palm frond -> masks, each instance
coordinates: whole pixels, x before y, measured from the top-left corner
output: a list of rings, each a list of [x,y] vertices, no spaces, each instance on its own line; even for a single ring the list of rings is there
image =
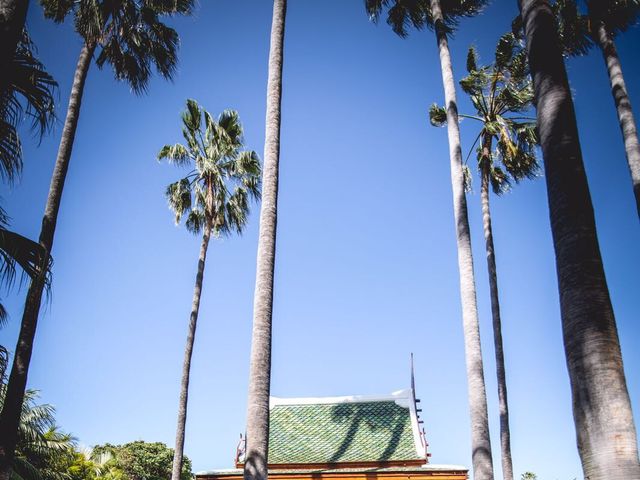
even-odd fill
[[[474,72],[478,70],[477,63],[478,65],[478,55],[476,49],[474,45],[470,46],[467,54],[466,67],[468,73]]]
[[[589,21],[586,15],[579,14],[578,7],[576,0],[557,0],[552,6],[558,26],[558,35],[564,54],[568,56],[574,56],[585,55],[592,47],[593,43],[589,35]]]
[[[429,112],[429,116],[430,122],[433,126],[440,127],[446,125],[447,119],[447,114],[445,108],[435,103],[430,106]]]
[[[365,0],[365,8],[368,16],[374,22],[378,22],[383,10],[387,10],[387,23],[398,36],[407,37],[410,27],[420,31],[426,27],[434,30],[435,26],[429,0]],[[477,16],[487,3],[487,0],[450,0],[441,3],[443,22],[442,28],[448,33],[453,32],[459,21],[463,17]]]
[[[57,84],[51,75],[47,73],[43,65],[35,56],[35,48],[25,29],[13,58],[11,67],[6,73],[6,78],[3,82],[3,89],[0,93],[0,175],[5,180],[11,183],[20,172],[22,167],[22,146],[17,130],[23,120],[30,119],[32,130],[40,139],[52,126],[55,118],[54,97],[57,91]]]
[[[32,279],[36,278],[40,273],[46,253],[42,247],[37,243],[25,237],[0,226],[0,283],[4,283],[8,288],[12,285],[16,276],[16,267],[19,266],[26,275]],[[45,278],[45,284],[50,286],[50,276],[52,261],[50,256],[46,267]]]

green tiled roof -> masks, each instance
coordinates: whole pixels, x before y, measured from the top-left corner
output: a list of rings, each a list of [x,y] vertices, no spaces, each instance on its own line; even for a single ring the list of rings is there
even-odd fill
[[[410,410],[397,405],[395,401],[385,401],[357,402],[279,405],[273,405],[270,414],[269,464],[358,462],[371,461],[412,460],[421,458],[416,451],[411,423]]]

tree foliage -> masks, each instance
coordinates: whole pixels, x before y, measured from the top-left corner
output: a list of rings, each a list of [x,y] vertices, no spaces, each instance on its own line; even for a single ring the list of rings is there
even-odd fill
[[[243,143],[243,131],[237,111],[224,110],[216,120],[194,100],[188,100],[186,110],[182,113],[183,134],[186,144],[165,145],[158,154],[158,160],[165,159],[178,166],[194,167],[186,176],[167,187],[166,194],[170,208],[174,211],[177,225],[185,216],[187,229],[193,233],[199,233],[208,221],[215,235],[226,235],[234,231],[240,234],[248,217],[250,197],[256,199],[260,197],[261,168],[258,156],[254,151],[241,150]]]
[[[107,64],[111,64],[116,79],[126,81],[137,95],[146,92],[153,66],[163,78],[171,79],[176,69],[179,38],[176,31],[162,22],[162,17],[178,14],[190,14],[193,8],[194,0],[40,0],[45,12],[45,16],[59,23],[63,22],[68,15],[73,15],[75,28],[78,34],[82,36],[86,44],[96,46],[96,63],[100,69]]]
[[[477,151],[480,168],[483,161],[489,161],[490,181],[495,194],[501,194],[509,190],[513,181],[518,182],[523,179],[535,177],[539,170],[535,150],[538,140],[534,119],[525,116],[533,101],[533,90],[528,70],[525,50],[521,48],[514,34],[509,32],[501,37],[496,48],[493,65],[485,66],[479,65],[478,54],[473,46],[469,48],[466,62],[468,75],[460,81],[461,88],[469,97],[476,111],[475,115],[460,114],[460,117],[479,121],[482,125],[473,147],[480,141]],[[447,118],[445,108],[435,104],[430,107],[429,116],[433,126],[442,126],[446,124]],[[483,155],[482,139],[493,139],[497,147],[486,159]],[[502,166],[495,165],[493,158],[499,159]]]
[[[47,132],[52,125],[55,118],[54,111],[54,99],[57,89],[57,83],[37,58],[35,54],[36,49],[25,29],[9,69],[2,73],[3,78],[0,83],[0,177],[11,184],[22,169],[22,143],[17,129],[24,119],[30,119],[32,130],[40,138]]]
[[[92,450],[92,457],[95,463],[99,465],[98,474],[93,478],[109,480],[166,480],[171,477],[171,473],[174,451],[161,442],[153,442],[135,441],[121,445],[108,444],[97,446]],[[192,479],[191,462],[185,455],[183,462],[181,480],[188,480]],[[91,480],[89,477],[82,480]]]
[[[365,0],[366,11],[372,21],[378,22],[383,10],[387,11],[387,23],[399,37],[406,37],[411,26],[420,31],[426,27],[433,30],[435,26],[430,4],[430,0]],[[441,0],[441,5],[445,28],[448,33],[453,31],[461,18],[476,16],[488,2],[487,0]]]

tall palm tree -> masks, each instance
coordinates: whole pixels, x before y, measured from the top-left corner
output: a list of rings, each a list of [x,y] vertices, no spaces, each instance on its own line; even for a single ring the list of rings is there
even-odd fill
[[[638,138],[637,125],[635,120],[615,43],[615,37],[637,23],[640,16],[640,0],[585,0],[587,15],[580,14],[576,0],[558,0],[553,6],[558,21],[560,36],[565,54],[573,56],[586,54],[593,45],[597,45],[601,49],[610,80],[611,90],[617,112],[624,143],[628,166],[630,171],[638,215],[640,216],[640,142]]]
[[[538,131],[543,154],[552,233],[555,251],[565,352],[571,385],[574,417],[579,451],[585,478],[616,480],[640,478],[636,432],[627,389],[616,323],[602,263],[592,204],[583,162],[574,109],[552,9],[547,0],[519,0],[536,103]]]
[[[77,64],[66,117],[43,219],[39,242],[45,252],[42,265],[47,264],[52,249],[57,218],[79,117],[82,96],[88,71],[95,53],[97,53],[96,63],[100,67],[111,63],[117,80],[125,80],[136,94],[145,92],[154,66],[163,77],[172,78],[177,61],[178,34],[160,20],[162,16],[177,13],[189,13],[192,6],[192,0],[177,0],[173,3],[162,0],[123,0],[115,2],[108,0],[82,0],[78,1],[56,0],[41,0],[47,16],[58,22],[63,22],[67,15],[74,15],[76,29],[84,41]],[[24,393],[45,280],[45,269],[41,268],[39,274],[31,283],[28,291],[19,335],[8,385],[6,399],[0,415],[0,480],[8,480],[15,446],[20,411]]]
[[[277,224],[277,210],[279,171],[282,79],[285,25],[287,0],[274,0],[270,46],[268,74],[262,197],[256,272],[256,282],[254,295],[252,339],[247,409],[246,448],[244,471],[244,480],[266,480],[268,472],[269,408],[271,369],[271,348],[273,295]]]
[[[455,85],[448,43],[448,36],[453,30],[461,17],[477,15],[486,2],[482,0],[365,0],[367,12],[372,20],[377,21],[384,7],[388,7],[387,22],[400,37],[407,36],[407,28],[412,26],[419,30],[425,27],[435,30],[440,59],[445,96],[449,144],[454,213],[458,254],[467,375],[471,423],[473,471],[477,480],[493,479],[493,465],[491,453],[486,395],[480,339],[470,234],[465,194]]]
[[[533,90],[527,69],[526,51],[516,48],[516,40],[513,33],[502,36],[496,48],[495,61],[492,66],[478,66],[477,54],[473,46],[469,49],[467,57],[468,76],[459,82],[461,87],[470,97],[476,113],[472,115],[459,114],[460,117],[469,118],[482,124],[472,150],[479,141],[478,154],[478,168],[481,181],[481,201],[492,314],[498,389],[503,479],[514,480],[511,450],[507,391],[496,264],[489,196],[490,185],[496,195],[501,195],[510,189],[512,184],[526,178],[534,177],[538,169],[535,154],[537,139],[534,123],[522,114],[532,106]],[[445,108],[433,105],[430,110],[430,122],[436,126],[443,126],[447,120]],[[495,154],[492,149],[494,141],[498,146]],[[498,159],[502,165],[495,165]]]
[[[172,473],[172,480],[181,479],[191,361],[199,309],[207,251],[211,236],[227,235],[233,232],[241,234],[247,220],[250,197],[257,199],[260,195],[259,189],[261,168],[257,154],[252,151],[241,151],[243,144],[243,130],[236,111],[226,110],[216,120],[194,100],[187,100],[187,110],[182,114],[183,134],[186,144],[165,145],[159,153],[157,159],[165,159],[179,166],[194,167],[185,177],[169,185],[166,194],[170,207],[174,212],[177,225],[186,216],[185,226],[193,234],[202,234],[202,238],[185,350],[179,402],[175,449]]]

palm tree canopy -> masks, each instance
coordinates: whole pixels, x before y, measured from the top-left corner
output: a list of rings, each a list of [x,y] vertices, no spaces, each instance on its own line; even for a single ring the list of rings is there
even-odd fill
[[[234,231],[241,233],[248,216],[250,198],[258,199],[260,195],[261,170],[259,156],[253,151],[240,150],[243,145],[243,129],[237,112],[232,110],[224,110],[216,120],[194,100],[188,100],[186,110],[182,113],[183,134],[186,144],[165,145],[158,154],[158,160],[165,159],[178,166],[194,167],[188,175],[167,187],[166,194],[170,207],[174,212],[177,225],[186,216],[185,226],[193,233],[199,233],[206,224],[210,225],[215,235],[225,235]]]
[[[12,478],[16,480],[64,480],[64,475],[57,466],[61,459],[71,458],[76,442],[75,438],[68,434],[60,431],[55,422],[55,408],[48,404],[37,404],[38,392],[34,390],[27,390],[21,412],[18,433],[18,439],[13,467]],[[0,388],[0,408],[4,403],[6,385],[2,384]]]
[[[31,119],[32,129],[41,138],[51,127],[55,118],[54,111],[54,98],[57,88],[57,83],[47,71],[35,55],[35,47],[25,29],[17,48],[10,67],[7,72],[3,72],[3,87],[0,93],[0,177],[11,183],[22,170],[22,152],[21,143],[17,130],[19,125],[25,117]]]
[[[553,10],[558,22],[558,31],[561,44],[565,55],[574,56],[585,55],[596,42],[598,24],[602,23],[606,26],[608,33],[614,37],[620,33],[637,24],[640,17],[640,0],[584,0],[582,6],[586,8],[586,13],[581,11],[579,2],[575,0],[557,0],[553,5]]]
[[[412,27],[421,30],[427,27],[431,29],[435,28],[429,0],[365,0],[365,6],[367,13],[372,21],[377,22],[383,10],[387,10],[387,23],[397,35],[405,38],[408,34],[408,29]],[[489,0],[440,0],[446,31],[451,33],[458,24],[461,17],[470,17],[478,14]]]
[[[194,0],[40,0],[45,12],[45,16],[59,23],[64,21],[68,15],[73,14],[76,30],[85,40],[86,44],[95,45],[100,49],[96,59],[97,65],[101,68],[108,63],[112,66],[116,79],[128,82],[134,92],[138,94],[145,92],[152,73],[152,65],[165,78],[172,79],[177,63],[178,34],[175,30],[162,23],[161,17],[176,14],[191,14]]]
[[[459,116],[482,122],[482,128],[476,139],[475,145],[480,139],[489,137],[495,139],[497,147],[495,154],[490,156],[490,177],[494,193],[501,194],[508,190],[512,180],[517,182],[523,179],[535,177],[539,169],[535,153],[535,148],[538,142],[534,118],[529,119],[524,115],[533,102],[533,90],[529,74],[525,50],[519,47],[514,34],[509,33],[502,36],[497,45],[494,64],[487,66],[478,66],[478,56],[474,46],[469,49],[467,57],[467,67],[468,75],[459,82],[463,91],[468,94],[477,114]],[[430,107],[430,121],[435,126],[443,126],[446,122],[446,112],[444,108],[435,104]],[[478,149],[478,162],[485,161],[481,145]],[[494,155],[503,164],[504,170],[492,162]]]

